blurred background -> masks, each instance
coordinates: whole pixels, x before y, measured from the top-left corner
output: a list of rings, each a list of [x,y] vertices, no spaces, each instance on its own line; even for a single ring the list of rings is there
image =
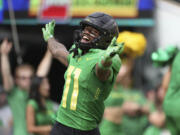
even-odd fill
[[[43,39],[41,28],[52,19],[56,19],[55,36],[57,40],[65,44],[68,49],[70,48],[73,43],[73,31],[79,28],[79,23],[82,18],[96,11],[101,11],[112,15],[116,20],[118,24],[120,32],[126,30],[143,33],[147,39],[147,47],[143,56],[136,59],[134,68],[133,69],[133,83],[134,87],[140,89],[145,93],[155,88],[161,81],[162,76],[166,69],[167,68],[153,68],[150,56],[153,51],[160,47],[164,48],[168,45],[179,45],[180,41],[179,34],[180,36],[180,0],[0,0],[0,44],[5,37],[10,41],[17,46],[19,45],[19,50],[13,46],[10,56],[11,71],[14,73],[15,68],[22,59],[23,63],[29,63],[36,69],[46,50],[46,43]],[[50,81],[51,87],[50,96],[53,101],[60,102],[64,83],[64,73],[66,69],[61,63],[54,59],[48,76]],[[0,84],[2,84],[2,79],[0,79]]]

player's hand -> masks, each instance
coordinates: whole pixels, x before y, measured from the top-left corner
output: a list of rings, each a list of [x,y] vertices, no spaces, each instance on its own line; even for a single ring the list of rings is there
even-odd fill
[[[111,42],[109,46],[106,50],[105,54],[104,55],[104,61],[110,61],[116,54],[120,55],[121,54],[123,50],[124,44],[123,42],[119,43],[116,42],[116,37],[114,37]]]
[[[151,58],[153,62],[153,65],[158,66],[165,66],[172,63],[172,60],[179,50],[176,46],[170,45],[172,46],[169,46],[165,49],[164,50],[160,48],[156,51],[152,53]]]
[[[54,34],[55,20],[53,20],[44,26],[46,27],[44,28],[42,28],[43,36],[44,40],[47,42],[50,37],[51,39],[54,35]]]
[[[10,41],[9,43],[7,39],[4,39],[0,47],[0,51],[2,55],[3,54],[8,55],[11,50],[12,46],[12,44]]]

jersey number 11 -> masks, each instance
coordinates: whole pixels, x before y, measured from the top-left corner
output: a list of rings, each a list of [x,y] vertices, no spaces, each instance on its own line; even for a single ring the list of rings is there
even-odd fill
[[[70,109],[72,110],[76,110],[77,102],[77,100],[79,92],[79,85],[78,81],[81,71],[81,69],[79,68],[75,68],[74,66],[70,66],[68,69],[67,73],[67,77],[65,85],[65,88],[62,101],[62,105],[65,109],[66,108],[67,98],[70,86],[71,80],[71,75],[73,72],[74,76],[74,80],[73,91],[71,95]]]

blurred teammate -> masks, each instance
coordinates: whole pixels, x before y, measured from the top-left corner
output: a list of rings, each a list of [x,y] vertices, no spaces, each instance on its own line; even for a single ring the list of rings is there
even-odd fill
[[[114,38],[118,36],[118,27],[114,19],[110,16],[103,13],[97,12],[88,16],[80,22],[82,30],[76,35],[75,42],[69,53],[63,44],[59,43],[54,39],[53,35],[55,25],[53,21],[46,25],[43,29],[44,40],[48,42],[48,47],[54,57],[56,58],[68,68],[65,74],[65,82],[63,95],[60,107],[59,108],[57,116],[57,122],[54,126],[51,135],[100,135],[97,127],[101,120],[104,110],[104,101],[108,96],[113,85],[120,67],[121,63],[120,59],[118,55],[121,53],[123,47],[123,43],[116,44],[116,38]]]
[[[4,89],[8,94],[8,103],[10,106],[12,112],[13,118],[13,135],[28,135],[26,124],[26,112],[25,114],[28,96],[28,93],[30,86],[32,75],[33,77],[34,70],[31,65],[25,64],[19,65],[15,70],[15,77],[14,79],[11,73],[10,66],[10,65],[8,57],[10,51],[12,47],[12,43],[9,42],[5,39],[2,44],[0,49],[1,53],[1,69],[3,81],[3,85]],[[49,65],[45,65],[49,63],[48,61],[51,59],[51,54],[47,52],[45,56],[46,62],[42,65],[40,66],[45,67]],[[40,75],[46,71],[46,68],[42,68],[44,69],[42,71],[38,71]]]
[[[103,135],[111,135],[109,134],[118,135],[139,135],[143,132],[143,128],[146,126],[147,122],[145,114],[149,113],[148,112],[148,107],[144,106],[148,104],[145,98],[141,92],[131,88],[132,84],[132,72],[135,58],[142,55],[143,54],[146,47],[146,40],[144,36],[140,33],[137,33],[125,31],[120,33],[117,40],[118,42],[122,42],[122,40],[125,44],[123,53],[121,54],[122,58],[122,66],[119,72],[117,77],[115,86],[107,100],[105,101],[106,105],[106,107],[104,115],[104,119],[101,124],[100,126],[100,130],[102,134]]]
[[[154,65],[159,66],[164,66],[169,65],[169,69],[165,76],[164,82],[164,88],[163,86],[161,90],[160,88],[160,92],[162,96],[160,96],[161,100],[163,100],[163,110],[165,113],[165,120],[163,127],[156,128],[157,133],[161,134],[162,128],[164,128],[168,129],[167,133],[165,134],[172,135],[179,135],[180,133],[180,122],[179,118],[180,118],[179,112],[180,114],[179,105],[179,89],[180,85],[179,80],[180,82],[179,75],[180,69],[179,65],[180,57],[179,49],[175,46],[169,46],[164,49],[165,50],[159,49],[155,52],[152,55],[152,59],[154,63]],[[149,132],[154,130],[152,129],[153,130],[149,130]],[[165,95],[165,99],[164,97]]]
[[[164,112],[163,111],[162,106],[164,93],[160,92],[162,91],[163,84],[165,79],[166,81],[166,74],[163,78],[162,84],[157,90],[156,92],[155,90],[155,100],[156,110],[150,113],[149,116],[149,121],[151,124],[145,131],[143,135],[171,135],[167,127],[166,122],[166,116]]]

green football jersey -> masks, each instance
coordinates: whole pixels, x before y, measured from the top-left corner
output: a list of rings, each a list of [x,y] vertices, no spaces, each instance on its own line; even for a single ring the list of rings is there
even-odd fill
[[[180,52],[179,52],[174,59],[173,64],[172,62],[171,77],[170,82],[167,93],[166,94],[163,104],[163,108],[167,117],[168,117],[167,122],[173,123],[175,129],[174,130],[178,131],[180,134],[180,106],[179,108],[180,102]],[[169,120],[170,118],[170,122]]]
[[[127,91],[123,90],[124,89],[120,86],[116,87],[118,88],[113,88],[109,96],[105,101],[105,106],[108,107],[117,107],[117,106],[121,107],[124,101],[124,95],[126,94],[123,94]]]
[[[103,119],[99,127],[101,135],[124,135],[124,132],[123,134],[121,123],[119,124],[114,123],[105,119]],[[124,89],[123,91],[121,87],[119,87],[117,88],[112,90],[110,94],[106,100],[105,101],[105,107],[117,107],[117,106],[121,107],[124,101],[123,97]]]
[[[27,103],[28,95],[27,91],[23,90],[19,89],[21,88],[15,87],[9,92],[11,93],[8,93],[8,103],[12,112],[13,118],[13,135],[28,135],[26,124],[26,107]]]
[[[119,56],[117,56],[113,57],[111,71],[112,75],[108,81],[100,81],[97,77],[95,73],[95,66],[100,60],[100,59],[104,53],[104,50],[96,49],[90,49],[89,52],[81,56],[73,58],[73,54],[71,53],[68,57],[69,65],[64,77],[66,82],[65,82],[62,100],[61,99],[61,104],[58,111],[57,117],[57,121],[67,126],[77,129],[87,131],[87,130],[91,130],[97,127],[100,122],[101,121],[104,110],[104,101],[108,96],[113,86],[114,82],[116,79],[117,74],[119,71],[121,63]]]
[[[100,125],[100,129],[99,127],[101,135],[125,135],[122,130],[121,124],[116,124],[112,122],[105,119],[104,118],[101,124]]]
[[[148,127],[145,131],[143,135],[161,135],[163,132],[163,130],[152,125]],[[165,131],[164,130],[164,132],[165,132]]]
[[[140,114],[133,117],[130,116],[125,114],[124,116],[123,114],[122,125],[122,129],[125,134],[130,135],[142,135],[142,132],[143,134],[145,128],[148,124],[148,119],[147,115],[143,114]],[[131,89],[124,91],[124,101],[131,101],[136,103],[140,105],[140,106],[143,105],[149,104],[148,103],[142,92],[139,90]],[[130,129],[132,130],[129,130]]]
[[[107,122],[107,120],[103,121],[102,122],[100,126],[100,131],[102,135],[106,135],[108,131],[108,135],[113,134],[118,132],[121,135],[121,134],[130,135],[138,135],[142,134],[144,127],[148,124],[148,120],[146,115],[139,115],[134,117],[130,117],[130,116],[124,114],[122,120],[123,121],[119,124],[112,124],[111,122]],[[147,102],[144,96],[141,91],[136,90],[132,89],[123,88],[123,87],[119,85],[116,89],[113,89],[110,95],[105,102],[106,107],[117,107],[117,106],[121,107],[124,102],[127,101],[131,101],[135,102],[140,105],[143,105],[147,103]],[[130,129],[132,130],[129,130]]]
[[[30,99],[28,102],[28,105],[30,105],[34,108],[35,114],[35,124],[38,125],[42,126],[43,125],[53,125],[54,123],[53,117],[54,119],[55,117],[56,113],[53,107],[53,103],[52,101],[47,99],[45,103],[46,110],[44,111],[40,109],[38,104],[34,99]]]

